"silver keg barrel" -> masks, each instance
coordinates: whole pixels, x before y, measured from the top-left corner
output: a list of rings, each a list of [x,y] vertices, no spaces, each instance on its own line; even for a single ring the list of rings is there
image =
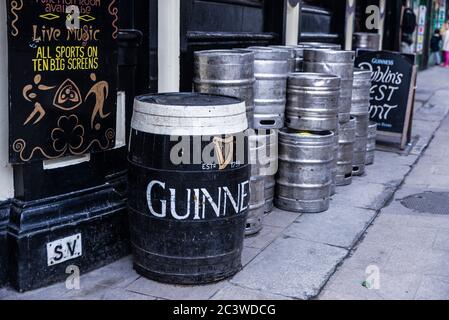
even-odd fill
[[[265,210],[265,193],[264,195],[265,187],[265,181],[263,164],[260,160],[262,155],[266,152],[267,145],[266,137],[259,136],[257,133],[248,131],[249,152],[250,152],[249,158],[251,165],[250,194],[250,205],[246,224],[245,233],[246,236],[250,236],[259,233],[263,227],[263,221]]]
[[[332,181],[331,172],[333,161],[334,135],[331,131],[315,132],[300,132],[284,128],[279,131],[279,169],[277,177],[275,197],[275,206],[283,210],[304,213],[317,213],[325,211],[329,209],[330,199],[330,190]]]
[[[290,73],[288,82],[286,116],[286,126],[292,129],[312,131],[336,131],[338,124],[338,104],[340,92],[340,77],[332,75],[317,73]]]
[[[324,49],[340,50],[342,49],[341,45],[337,44],[328,43],[318,42],[300,42],[299,45],[300,46],[311,48]]]
[[[278,134],[277,130],[270,130],[263,133],[259,130],[259,134],[265,134],[265,138],[267,142],[266,147],[265,153],[260,161],[263,162],[262,169],[262,173],[265,178],[265,214],[269,213],[273,210],[273,206],[275,183],[275,177],[278,171]]]
[[[367,150],[366,165],[370,165],[374,164],[375,156],[376,145],[377,131],[377,123],[373,122],[370,122],[368,129],[368,137]]]
[[[371,71],[355,68],[354,70],[353,87],[351,109],[351,115],[364,115],[369,112],[370,106],[370,102],[371,78]]]
[[[326,49],[304,49],[304,72],[311,72],[332,74],[341,77],[341,89],[339,101],[339,121],[342,123],[348,122],[350,118],[351,104],[352,97],[353,77],[355,53],[352,51],[341,51]]]
[[[334,133],[333,157],[333,159],[331,171],[331,179],[332,177],[331,184],[331,196],[336,195],[337,177],[338,162],[339,150],[339,141],[338,128]]]
[[[254,235],[258,233],[262,230],[263,226],[263,220],[265,212],[265,176],[257,176],[251,177],[250,184],[250,200],[248,217],[246,222],[245,235],[250,236]]]
[[[368,133],[370,101],[371,77],[371,72],[363,69],[355,69],[354,74],[354,80],[351,115],[355,118],[356,124],[356,139],[354,145],[353,172],[353,176],[360,176],[364,174],[365,168]]]
[[[286,99],[287,76],[289,71],[287,62],[290,56],[289,51],[275,48],[263,47],[251,47],[247,49],[253,51],[255,56],[254,69],[256,81],[254,87],[255,108],[254,111],[254,129],[281,129],[284,125],[284,119]]]
[[[339,145],[337,167],[336,186],[344,186],[348,185],[352,183],[353,159],[354,148],[355,138],[355,119],[351,118],[349,122],[340,124],[339,133]]]
[[[355,119],[356,131],[356,135],[354,144],[353,167],[353,171],[352,176],[362,176],[365,172],[367,151],[368,135],[368,131],[369,115],[368,113],[364,115],[352,115]]]
[[[239,98],[245,101],[249,126],[252,127],[254,118],[254,85],[255,81],[254,70],[254,53],[249,50],[235,49],[237,50],[212,50],[195,52],[194,57],[194,88],[196,92],[229,96]]]
[[[374,33],[365,33],[361,32],[359,33],[354,33],[353,40],[353,46],[354,50],[359,49],[366,49],[373,50],[377,51],[380,50],[380,34]]]
[[[274,45],[269,47],[287,50],[290,52],[289,65],[289,72],[301,72],[302,70],[303,54],[305,46],[293,45],[283,45],[285,46],[279,45]]]
[[[275,190],[276,180],[275,176],[265,176],[265,192],[264,190],[265,198],[265,214],[268,214],[273,211],[274,205],[274,198]]]
[[[285,50],[286,50],[289,52],[289,56],[287,60],[288,68],[288,73],[293,72],[295,71],[296,57],[296,53],[293,47],[292,46],[274,45],[269,47],[271,48]]]

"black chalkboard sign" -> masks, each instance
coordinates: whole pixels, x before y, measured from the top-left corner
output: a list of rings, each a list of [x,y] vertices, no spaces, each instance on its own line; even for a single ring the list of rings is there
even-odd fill
[[[117,51],[118,17],[117,0],[77,0],[65,1],[43,0],[7,0],[8,20],[9,81],[9,113],[10,163],[18,163],[57,158],[107,150],[113,148],[115,144],[117,85]]]
[[[356,67],[372,71],[371,103],[370,112],[370,119],[378,124],[379,135],[380,141],[384,135],[386,142],[393,142],[395,136],[399,139],[398,141],[403,147],[404,143],[404,137],[408,137],[409,124],[411,120],[411,111],[413,104],[413,92],[415,84],[415,55],[404,55],[394,52],[383,51],[379,52],[359,50],[355,63]]]

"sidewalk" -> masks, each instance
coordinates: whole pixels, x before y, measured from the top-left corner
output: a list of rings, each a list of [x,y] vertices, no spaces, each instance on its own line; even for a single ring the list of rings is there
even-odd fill
[[[319,299],[432,299],[445,300],[449,299],[449,123],[449,117],[445,118],[426,151],[407,178],[389,206],[382,210],[380,216],[369,229],[363,240],[328,283]],[[449,105],[449,87],[435,92],[417,113],[418,125],[428,126],[428,133],[437,126],[440,118],[447,112]],[[371,265],[375,267],[379,277],[378,290],[368,290],[361,284],[367,279],[366,268]]]
[[[192,287],[171,286],[154,282],[141,277],[132,270],[131,258],[127,258],[81,277],[81,290],[68,290],[61,284],[21,295],[6,289],[0,290],[0,299],[195,299],[199,300],[216,299],[244,300],[259,299],[310,299],[367,298],[429,298],[435,295],[448,298],[449,288],[449,216],[416,213],[403,207],[397,200],[427,190],[449,190],[449,169],[445,165],[449,156],[449,119],[444,120],[449,110],[449,89],[442,85],[449,76],[449,70],[435,68],[420,73],[414,129],[417,142],[408,156],[377,151],[375,165],[368,167],[366,176],[354,179],[352,186],[338,189],[328,212],[315,215],[302,215],[276,210],[266,218],[264,230],[256,237],[246,239],[243,257],[244,269],[232,279],[211,285]],[[366,279],[365,269],[373,263],[380,268],[381,290],[369,290],[361,285]],[[426,149],[432,139],[432,144]]]

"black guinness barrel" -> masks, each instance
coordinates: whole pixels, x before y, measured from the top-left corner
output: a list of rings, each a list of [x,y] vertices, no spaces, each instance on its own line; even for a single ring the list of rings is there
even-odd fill
[[[250,197],[250,166],[247,160],[248,142],[243,133],[248,127],[244,102],[236,98],[188,93],[139,96],[135,101],[129,155],[129,204],[131,235],[135,269],[139,274],[157,281],[176,284],[200,284],[218,281],[233,275],[241,269],[241,257]]]

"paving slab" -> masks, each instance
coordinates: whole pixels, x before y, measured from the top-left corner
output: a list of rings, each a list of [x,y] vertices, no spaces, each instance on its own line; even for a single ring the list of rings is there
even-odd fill
[[[412,169],[410,165],[405,165],[397,164],[393,159],[391,162],[384,159],[378,159],[372,166],[368,166],[366,170],[366,175],[360,178],[354,178],[363,180],[364,182],[375,183],[383,184],[389,186],[396,187],[402,184],[406,176]]]
[[[114,263],[89,273],[81,277],[80,281],[81,285],[85,283],[92,283],[96,285],[107,287],[116,288],[125,288],[141,277],[134,271],[133,266],[132,257],[128,256]]]
[[[415,249],[420,248],[425,248],[430,249],[435,241],[436,235],[436,230],[425,228],[413,227],[401,225],[388,225],[375,223],[369,230],[363,241],[373,243],[381,243],[385,246],[389,246],[395,248],[408,248],[410,247]]]
[[[449,260],[447,251],[424,248],[416,248],[411,246],[409,247],[396,248],[392,253],[385,269],[390,272],[400,272],[449,277]]]
[[[64,300],[64,296],[68,291],[64,283],[61,283],[48,287],[24,293],[19,293],[9,288],[1,290],[4,292],[0,292],[0,299],[3,300]]]
[[[300,213],[288,212],[280,210],[276,208],[275,208],[272,213],[271,213],[264,218],[264,220],[263,224],[266,226],[274,227],[285,228],[292,224],[297,218],[301,216],[301,214]]]
[[[249,247],[245,247],[243,248],[242,257],[242,263],[243,267],[244,267],[252,261],[262,250],[260,249],[253,248]]]
[[[351,248],[364,232],[371,223],[377,213],[372,210],[350,207],[349,206],[343,207],[333,206],[326,212],[314,215],[304,215],[299,218],[289,227],[285,230],[284,234],[291,237],[347,248]]]
[[[394,272],[387,272],[379,267],[378,279],[378,289],[368,289],[364,283],[366,281],[370,282],[372,274],[365,268],[355,269],[345,268],[339,270],[329,282],[325,290],[328,291],[324,299],[333,299],[332,292],[338,297],[342,294],[345,295],[355,296],[360,299],[369,300],[409,300],[414,299],[421,282],[421,276],[412,273]]]
[[[385,268],[393,252],[394,248],[385,245],[381,243],[374,243],[362,241],[355,250],[351,252],[350,258],[345,261],[343,267],[351,269],[361,269],[366,270],[367,267],[371,265],[375,265],[381,268]]]
[[[383,165],[386,163],[391,164],[395,166],[403,165],[404,166],[410,166],[414,164],[417,160],[419,156],[407,154],[400,154],[402,153],[391,151],[393,152],[388,152],[377,150],[376,151],[376,158],[379,161],[375,161],[374,165],[378,164]],[[372,165],[366,167],[368,168],[368,169],[372,167]]]
[[[341,187],[337,188],[337,194],[332,197],[331,206],[336,206],[340,207],[349,206],[374,210],[378,210],[385,206],[385,205],[391,198],[396,189],[393,187],[377,183],[367,182],[362,179],[355,179],[351,186]]]
[[[261,231],[259,234],[245,238],[244,245],[246,247],[258,249],[263,249],[270,245],[276,238],[280,236],[285,228],[279,227],[265,226]]]
[[[308,241],[291,238],[279,238],[264,251],[241,272],[232,279],[231,283],[251,289],[298,299],[309,299],[316,296],[322,287],[333,273],[336,267],[346,256],[348,251],[344,249]]]
[[[412,181],[414,185],[419,186],[429,187],[431,186],[435,188],[444,188],[449,189],[449,173],[447,167],[442,165],[437,165],[435,164],[431,166],[424,165],[416,167],[410,174],[408,178]]]
[[[449,277],[425,276],[423,278],[416,294],[416,299],[421,300],[449,300]]]
[[[212,300],[228,300],[232,301],[247,300],[291,300],[291,298],[279,295],[272,294],[258,290],[254,290],[246,288],[243,288],[236,285],[230,284],[225,287],[217,292],[212,298]]]
[[[221,289],[226,286],[227,282],[223,281],[215,284],[196,286],[177,286],[160,283],[141,277],[126,288],[126,290],[136,293],[151,296],[162,299],[173,300],[208,300]]]

